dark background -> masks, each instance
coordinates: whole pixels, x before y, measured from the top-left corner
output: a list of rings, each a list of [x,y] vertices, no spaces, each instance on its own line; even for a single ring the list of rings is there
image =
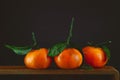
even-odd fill
[[[40,47],[45,47],[49,48],[50,47],[54,44],[58,42],[66,40],[68,34],[69,26],[73,15],[75,18],[75,23],[73,29],[73,36],[71,42],[80,46],[82,46],[88,42],[89,41],[101,42],[111,40],[112,42],[109,47],[111,51],[111,58],[108,64],[120,70],[119,60],[119,48],[120,50],[119,44],[120,46],[119,40],[120,42],[119,36],[120,30],[119,32],[118,21],[118,13],[119,11],[118,2],[114,1],[86,1],[77,2],[75,1],[54,1],[49,1],[44,2],[40,0],[36,1],[37,0],[27,0],[29,1],[23,0],[1,0],[0,5],[0,65],[24,65],[23,60],[24,56],[20,56],[15,54],[10,50],[4,47],[5,44],[12,44],[20,46],[32,44],[32,37],[31,32],[35,32],[38,43]]]

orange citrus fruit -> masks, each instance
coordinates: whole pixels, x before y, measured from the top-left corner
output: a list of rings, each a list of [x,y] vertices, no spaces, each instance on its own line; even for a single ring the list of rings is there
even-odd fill
[[[51,59],[52,61],[51,57],[47,56],[48,52],[48,49],[45,48],[41,48],[36,50],[31,50],[31,51],[27,53],[24,59],[24,63],[26,67],[34,69],[44,69],[49,67],[51,63]]]
[[[54,57],[54,60],[56,64],[59,68],[66,69],[72,69],[80,67],[80,66],[82,63],[83,59],[82,55],[79,50],[78,50],[74,48],[67,48],[65,49],[58,55]]]
[[[85,60],[87,64],[95,68],[97,68],[105,66],[105,64],[106,64],[108,60],[107,56],[102,48],[98,47],[91,46],[87,46],[82,49],[82,50],[84,57]]]

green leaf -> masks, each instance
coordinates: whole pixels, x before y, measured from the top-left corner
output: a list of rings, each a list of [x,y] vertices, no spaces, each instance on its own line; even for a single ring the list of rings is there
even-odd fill
[[[61,53],[67,46],[67,44],[65,43],[57,43],[59,44],[55,44],[52,48],[50,48],[48,55],[49,56],[53,57]]]
[[[59,54],[70,44],[70,40],[72,36],[72,31],[74,19],[74,17],[72,17],[72,21],[70,27],[68,38],[67,38],[66,42],[62,43],[55,44],[52,48],[49,49],[48,57],[49,56],[53,57]]]
[[[28,53],[32,48],[31,46],[19,47],[12,45],[6,45],[4,46],[8,48],[12,50],[14,50],[12,51],[19,55],[24,55]]]
[[[8,45],[8,44],[4,46],[10,49],[15,53],[19,55],[24,55],[28,53],[31,49],[37,45],[37,41],[36,41],[34,32],[32,32],[32,36],[33,44],[29,46],[25,46],[21,47],[12,45]]]
[[[109,48],[106,46],[102,46],[102,48],[105,52],[108,58],[109,60],[111,56]]]
[[[85,64],[84,63],[81,67],[81,69],[89,70],[93,70],[94,68],[92,66]]]

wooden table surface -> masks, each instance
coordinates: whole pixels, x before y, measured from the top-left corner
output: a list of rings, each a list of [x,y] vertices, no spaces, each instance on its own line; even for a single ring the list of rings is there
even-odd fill
[[[31,69],[27,68],[24,66],[0,66],[0,74],[4,75],[2,74],[6,75],[4,74],[119,74],[119,73],[114,67],[110,66],[105,66],[104,68],[96,69],[89,70],[81,69],[71,69],[67,70],[61,69]]]
[[[0,66],[0,75],[62,75],[60,74],[65,75],[69,75],[69,74],[73,75],[71,74],[76,75],[74,74],[83,75],[90,75],[88,74],[93,75],[113,75],[115,78],[115,80],[119,80],[119,71],[114,68],[115,67],[109,66],[105,66],[104,68],[96,69],[89,70],[81,69],[71,69],[67,70],[61,69],[29,69],[24,66]]]

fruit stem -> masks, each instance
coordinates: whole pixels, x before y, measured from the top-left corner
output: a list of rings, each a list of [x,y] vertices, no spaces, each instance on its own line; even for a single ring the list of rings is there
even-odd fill
[[[72,31],[73,27],[74,17],[72,17],[72,21],[70,26],[69,35],[66,42],[67,44],[68,45],[69,45],[71,37],[72,37]]]
[[[93,45],[93,41],[89,42],[87,44],[89,45]]]
[[[100,46],[109,44],[113,41],[107,41],[100,43],[96,44],[96,46]]]
[[[32,31],[32,36],[33,42],[33,46],[36,46],[37,44],[37,42],[35,37],[35,33],[33,32]]]

